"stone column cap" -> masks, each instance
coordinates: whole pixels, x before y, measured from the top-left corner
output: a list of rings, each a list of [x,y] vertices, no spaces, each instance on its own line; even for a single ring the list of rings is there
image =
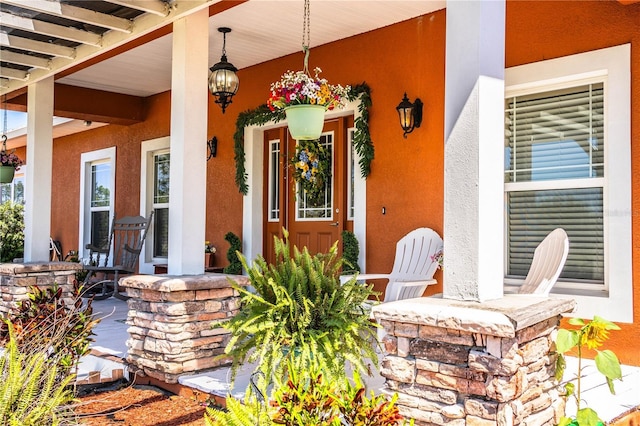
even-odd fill
[[[372,312],[376,320],[383,320],[445,328],[502,337],[515,337],[517,331],[537,323],[564,313],[573,311],[576,305],[575,300],[543,297],[528,295],[506,295],[502,298],[483,302],[453,300],[440,297],[425,297],[395,301],[374,306]]]
[[[208,273],[200,275],[168,276],[144,275],[135,275],[126,277],[122,279],[119,285],[120,287],[167,292],[188,291],[227,288],[231,287],[233,281],[241,286],[245,286],[249,285],[249,279],[245,276],[220,274],[214,273]]]
[[[65,271],[80,270],[84,268],[80,263],[59,261],[57,262],[38,262],[16,263],[0,263],[0,275],[15,275],[31,273],[58,271]]]

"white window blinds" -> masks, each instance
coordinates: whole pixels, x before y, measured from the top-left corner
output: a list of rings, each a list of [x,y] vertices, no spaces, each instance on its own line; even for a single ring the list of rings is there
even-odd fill
[[[507,277],[524,277],[527,273],[536,247],[549,232],[558,227],[565,228],[570,240],[569,256],[561,277],[566,281],[604,284],[604,227],[603,223],[604,127],[603,83],[596,83],[546,92],[507,98],[505,110],[505,184],[507,208]]]

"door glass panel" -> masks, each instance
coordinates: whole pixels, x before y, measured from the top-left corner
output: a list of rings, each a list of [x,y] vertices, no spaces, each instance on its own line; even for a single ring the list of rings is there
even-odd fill
[[[355,129],[349,129],[348,134],[348,145],[347,154],[348,158],[347,165],[347,174],[348,178],[347,182],[348,206],[348,219],[353,220],[355,216],[355,172],[356,168],[355,159],[355,152],[353,142],[355,135]]]
[[[280,199],[280,164],[279,160],[280,156],[280,140],[270,140],[269,161],[269,184],[268,203],[269,207],[268,216],[268,220],[277,222],[280,217],[279,201]]]
[[[332,219],[333,205],[333,173],[328,173],[325,182],[324,188],[317,197],[308,197],[299,183],[297,184],[296,193],[296,220]],[[319,143],[324,149],[325,153],[330,156],[329,163],[331,166],[331,170],[333,170],[333,133],[329,133],[321,136]]]

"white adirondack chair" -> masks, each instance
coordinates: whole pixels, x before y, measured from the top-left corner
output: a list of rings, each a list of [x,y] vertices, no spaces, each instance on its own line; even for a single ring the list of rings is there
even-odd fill
[[[436,232],[428,228],[418,228],[408,233],[397,243],[394,264],[390,274],[358,274],[357,281],[365,281],[377,279],[387,279],[388,283],[385,294],[384,302],[420,297],[428,286],[436,283],[433,277],[438,265],[433,259],[434,255],[443,248],[443,240]],[[341,276],[341,281],[346,281],[353,276]]]
[[[557,228],[547,235],[535,250],[533,259],[528,273],[523,283],[518,292],[520,294],[533,294],[537,295],[548,296],[551,289],[556,282],[563,268],[567,258],[569,249],[569,239],[563,228]]]

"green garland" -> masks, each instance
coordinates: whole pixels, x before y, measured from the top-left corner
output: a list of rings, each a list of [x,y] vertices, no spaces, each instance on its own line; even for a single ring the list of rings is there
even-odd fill
[[[285,119],[284,109],[274,112],[270,111],[265,103],[252,110],[248,110],[239,114],[236,124],[236,130],[234,134],[234,157],[236,165],[236,172],[235,181],[240,193],[247,195],[249,188],[247,181],[247,175],[245,167],[244,134],[244,128],[253,125],[261,126],[271,121],[276,123]],[[351,87],[347,97],[351,102],[361,98],[358,108],[360,115],[355,121],[354,147],[360,158],[359,164],[362,177],[366,178],[371,172],[371,162],[374,158],[374,149],[369,130],[369,107],[372,105],[369,86],[365,82]]]

